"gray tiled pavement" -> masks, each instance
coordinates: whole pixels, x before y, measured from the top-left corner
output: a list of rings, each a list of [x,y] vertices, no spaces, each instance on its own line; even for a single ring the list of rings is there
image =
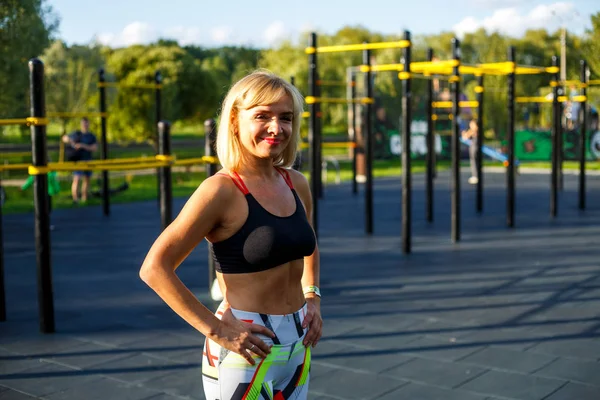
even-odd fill
[[[566,175],[557,219],[549,218],[549,176],[526,173],[518,176],[516,228],[505,228],[505,176],[500,174],[486,174],[484,214],[475,215],[473,188],[463,181],[462,238],[458,244],[450,243],[449,180],[447,173],[441,173],[436,182],[434,224],[424,222],[423,176],[414,176],[413,219],[413,254],[402,255],[400,243],[400,186],[396,179],[375,180],[375,233],[370,238],[364,234],[363,194],[352,196],[348,185],[328,186],[320,206],[320,238],[325,336],[314,353],[310,392],[310,399],[461,400],[600,400],[600,176],[588,177],[588,210],[577,211],[577,176]],[[5,259],[8,321],[0,323],[0,400],[40,399],[57,400],[152,400],[203,399],[200,365],[203,338],[180,320],[138,279],[137,271],[160,225],[156,202],[113,206],[110,219],[102,218],[100,208],[58,210],[53,214],[52,253],[57,333],[49,335],[39,334],[32,216],[23,215],[4,216]],[[178,270],[182,280],[212,309],[216,305],[207,298],[206,246],[202,244]]]

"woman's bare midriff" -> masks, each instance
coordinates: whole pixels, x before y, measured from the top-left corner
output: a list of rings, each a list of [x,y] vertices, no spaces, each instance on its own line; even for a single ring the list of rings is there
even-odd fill
[[[301,278],[303,273],[304,261],[299,259],[268,270],[252,273],[226,274],[216,273],[226,301],[232,308],[245,311],[277,315],[293,313],[301,308],[305,301],[301,284]]]

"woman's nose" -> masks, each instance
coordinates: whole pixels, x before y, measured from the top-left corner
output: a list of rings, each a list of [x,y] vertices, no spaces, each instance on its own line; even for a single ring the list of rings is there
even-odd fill
[[[268,132],[272,134],[278,134],[282,132],[283,128],[283,126],[279,120],[280,119],[274,118],[270,121]]]

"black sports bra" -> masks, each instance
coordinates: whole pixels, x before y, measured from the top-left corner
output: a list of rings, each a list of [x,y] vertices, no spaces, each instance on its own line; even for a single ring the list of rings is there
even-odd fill
[[[276,169],[281,174],[294,195],[296,206],[296,210],[292,215],[285,217],[276,216],[265,210],[251,194],[238,174],[234,172],[230,176],[234,183],[244,194],[248,204],[248,216],[242,227],[232,236],[224,240],[209,244],[212,252],[216,270],[224,274],[258,272],[276,267],[293,260],[300,259],[313,253],[316,246],[316,240],[314,232],[308,221],[304,208],[294,188],[287,170]]]

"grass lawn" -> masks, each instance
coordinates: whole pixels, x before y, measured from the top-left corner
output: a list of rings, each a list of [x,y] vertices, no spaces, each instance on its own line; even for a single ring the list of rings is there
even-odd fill
[[[157,199],[156,175],[134,175],[128,190],[114,195],[110,201],[115,204],[120,203]],[[14,213],[31,212],[33,208],[33,194],[31,190],[22,193],[18,187],[4,187],[8,198],[3,208],[3,213]],[[204,173],[200,172],[192,173],[173,173],[173,197],[188,197],[198,186],[204,178]],[[373,171],[375,177],[401,176],[400,160],[398,158],[391,160],[376,160]],[[70,196],[70,179],[68,173],[61,173],[61,192],[53,201],[53,207],[58,208],[66,208],[73,207]],[[124,147],[110,152],[110,158],[122,158],[146,156],[154,155],[153,147],[149,146],[145,148],[138,148]],[[201,146],[184,147],[176,145],[177,139],[173,139],[173,145],[174,153],[179,159],[203,156],[204,150]],[[0,154],[0,164],[29,163],[31,159],[29,154],[25,153],[10,155]],[[341,160],[339,164],[340,168],[340,177],[342,181],[350,181],[352,177],[351,162]],[[7,171],[0,174],[0,179],[23,179],[27,177],[26,171]],[[348,155],[347,150],[338,148],[325,148],[323,152],[324,156],[333,156]],[[550,162],[522,162],[521,167],[550,168]],[[414,173],[421,173],[425,171],[425,164],[423,160],[413,160],[412,167]],[[115,173],[111,180],[111,187],[120,186],[126,179]],[[327,180],[330,184],[336,181],[336,173],[329,162]],[[586,170],[600,170],[600,161],[586,162]],[[564,169],[579,169],[579,163],[575,161],[564,161]],[[450,168],[450,162],[446,160],[438,160],[438,170]],[[101,204],[101,199],[90,198],[88,205],[96,205]],[[92,190],[97,190],[100,184],[94,179],[99,176],[96,173],[93,179]],[[58,152],[49,152],[49,157],[53,160],[58,160]],[[501,166],[498,162],[485,161],[485,165]],[[468,166],[468,161],[464,160],[461,165]]]
[[[111,204],[116,204],[157,199],[157,184],[156,175],[136,175],[128,177],[131,179],[129,188],[125,191],[115,194],[111,198]],[[17,187],[5,187],[7,198],[2,210],[4,214],[33,212],[33,190],[22,191]],[[173,197],[189,197],[205,178],[205,174],[201,172],[178,172],[173,174]],[[70,180],[68,175],[61,174],[61,192],[53,198],[53,206],[56,209],[62,208],[81,207],[85,205],[73,205],[70,194]],[[375,161],[373,172],[375,177],[401,176],[400,160]],[[351,163],[347,161],[340,161],[340,176],[342,181],[350,181],[352,177]],[[110,187],[114,188],[124,183],[128,179],[124,176],[111,176]],[[414,161],[412,169],[414,173],[422,172],[426,169],[423,161]],[[334,184],[336,177],[336,172],[330,166],[327,173],[327,183]],[[93,191],[100,189],[99,174],[92,176],[91,189]],[[86,205],[100,205],[102,199],[91,197]],[[439,162],[438,169],[448,169],[449,162]],[[309,179],[309,172],[304,173]]]

